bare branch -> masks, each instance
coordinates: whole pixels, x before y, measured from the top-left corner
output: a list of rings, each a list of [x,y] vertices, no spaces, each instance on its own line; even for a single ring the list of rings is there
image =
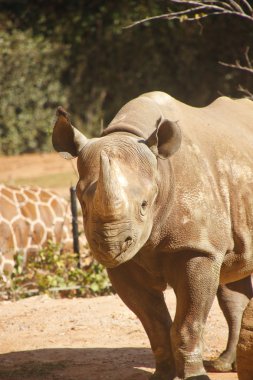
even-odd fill
[[[235,64],[233,64],[222,62],[219,61],[220,64],[226,67],[230,67],[231,68],[240,70],[248,72],[252,74],[253,74],[253,69],[252,67],[242,66],[238,60],[237,60]]]
[[[159,19],[165,19],[170,20],[177,19],[181,19],[182,16],[186,16],[194,12],[204,10],[205,6],[200,6],[196,8],[191,8],[186,10],[159,15],[145,18],[137,21],[123,28],[126,29],[127,29],[142,23],[149,21],[153,21]]]
[[[253,74],[253,65],[251,60],[249,56],[249,50],[250,50],[249,46],[248,46],[245,51],[244,56],[246,62],[246,66],[242,65],[240,61],[237,59],[234,64],[229,63],[219,62],[223,66],[247,72],[251,74]],[[242,88],[242,85],[240,88],[241,93]]]
[[[228,9],[234,11],[234,8],[231,4],[227,3],[223,3],[222,5],[223,7]]]
[[[123,29],[128,29],[140,24],[150,21],[153,21],[159,19],[159,20],[164,19],[168,19],[168,14],[161,14],[163,15],[159,15],[151,17],[147,17],[147,18],[136,21],[129,25],[123,27]]]
[[[253,22],[253,10],[251,6],[247,0],[231,0],[227,2],[215,0],[202,0],[204,1],[196,0],[170,0],[171,3],[180,4],[186,8],[180,11],[171,12],[164,14],[146,18],[137,21],[123,28],[126,29],[144,23],[148,21],[152,21],[162,19],[172,20],[176,19],[182,21],[194,21],[205,18],[212,15],[231,15],[243,18]],[[244,5],[245,9],[242,9]],[[241,6],[240,2],[241,1],[242,5]]]
[[[195,21],[206,18],[213,15],[230,15],[239,17],[243,19],[246,19],[253,23],[253,9],[248,0],[228,0],[224,1],[216,0],[170,0],[170,2],[184,7],[184,9],[177,11],[171,11],[168,13],[146,18],[135,22],[124,28],[130,28],[137,25],[150,21],[165,19],[166,20]],[[246,65],[241,64],[239,60],[232,64],[231,63],[219,62],[223,66],[247,72],[253,75],[253,63],[249,56],[249,47],[247,47],[244,54]],[[253,100],[253,94],[248,90],[241,86],[237,89]]]
[[[234,9],[235,10],[242,13],[244,12],[240,5],[235,1],[233,0],[229,0],[229,2]]]
[[[245,54],[244,54],[247,65],[249,68],[253,69],[252,61],[250,60],[249,55],[249,50],[250,50],[249,46],[247,46],[245,52]]]
[[[193,11],[197,12],[200,7],[204,10],[209,11],[217,11],[222,13],[227,12],[231,13],[229,12],[231,11],[227,10],[227,5],[229,4],[226,4],[226,6],[215,1],[195,1],[173,0],[169,0],[173,3],[182,4],[180,5],[190,6],[189,10],[190,8],[192,12]],[[232,7],[230,7],[232,13],[233,12]],[[214,3],[220,4],[221,5],[215,5]],[[174,14],[178,13],[179,12],[174,12]],[[187,9],[187,7],[185,11],[184,9],[185,12]]]
[[[253,9],[247,0],[241,0],[245,6],[246,8],[247,6],[247,8],[252,15],[253,13]]]
[[[204,5],[206,8],[206,10],[209,10],[211,16],[213,13],[213,11],[221,11],[220,14],[231,14],[237,16],[246,18],[253,22],[253,10],[251,6],[247,0],[241,0],[241,1],[247,9],[244,10],[240,4],[240,0],[228,0],[229,2],[230,3],[223,1],[215,1],[207,0],[202,1],[200,0],[194,1],[188,0],[190,1],[184,0],[169,0],[173,3],[175,3],[187,6],[193,6]]]
[[[245,96],[246,94],[246,97],[252,100],[253,100],[253,93],[252,93],[246,88],[245,88],[241,85],[238,86],[238,91],[242,92]]]

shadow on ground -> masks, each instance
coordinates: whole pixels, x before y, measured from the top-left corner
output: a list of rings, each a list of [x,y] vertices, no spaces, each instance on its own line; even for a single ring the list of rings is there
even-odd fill
[[[52,349],[42,349],[9,353],[0,355],[0,380],[99,380],[147,380],[151,374],[146,369],[151,369],[154,365],[150,349],[140,348],[88,348],[86,349],[54,348]]]

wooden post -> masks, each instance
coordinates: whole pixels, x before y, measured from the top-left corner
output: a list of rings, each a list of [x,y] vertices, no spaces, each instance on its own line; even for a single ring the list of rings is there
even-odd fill
[[[71,186],[70,189],[71,207],[72,219],[72,223],[73,243],[73,248],[74,252],[78,254],[78,258],[79,264],[80,266],[80,258],[79,241],[78,222],[77,208],[76,195],[76,191],[75,187]]]

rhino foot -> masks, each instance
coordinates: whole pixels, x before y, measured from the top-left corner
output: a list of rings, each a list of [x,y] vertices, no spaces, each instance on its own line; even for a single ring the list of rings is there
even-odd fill
[[[205,361],[204,360],[204,365],[205,369],[209,372],[236,372],[236,364],[237,363],[224,360],[224,359],[219,358],[215,360]]]
[[[170,370],[171,369],[163,370],[159,370],[157,369],[151,376],[149,379],[152,380],[176,380],[174,371]]]

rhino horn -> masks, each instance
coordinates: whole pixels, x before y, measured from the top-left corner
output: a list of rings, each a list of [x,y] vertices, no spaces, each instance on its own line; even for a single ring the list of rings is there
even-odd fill
[[[101,216],[106,217],[110,217],[116,216],[122,213],[125,208],[126,202],[127,201],[125,192],[119,180],[119,175],[116,164],[113,159],[109,159],[108,155],[103,151],[101,151],[100,158],[100,171],[94,198],[94,205],[97,211]]]

